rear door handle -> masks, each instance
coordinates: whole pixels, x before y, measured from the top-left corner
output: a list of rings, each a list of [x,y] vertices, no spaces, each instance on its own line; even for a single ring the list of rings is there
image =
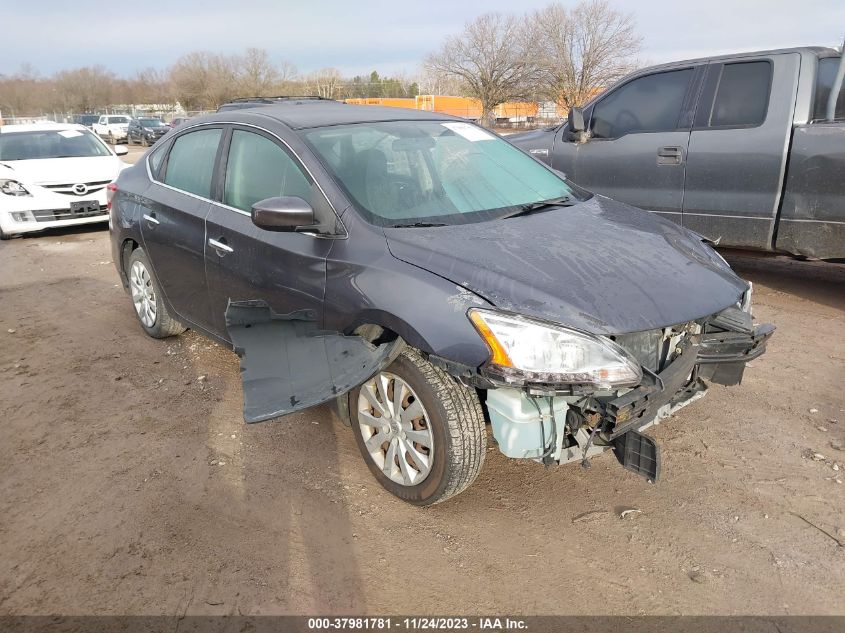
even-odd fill
[[[211,246],[217,251],[218,255],[222,256],[226,254],[234,252],[234,250],[223,241],[221,241],[209,238],[208,243]],[[220,240],[225,240],[221,236]]]
[[[160,221],[156,219],[155,214],[153,213],[151,214],[143,214],[143,219],[147,221],[150,225],[159,225]]]
[[[657,153],[657,165],[680,165],[683,161],[683,149],[678,146],[668,146],[664,147],[658,148]]]

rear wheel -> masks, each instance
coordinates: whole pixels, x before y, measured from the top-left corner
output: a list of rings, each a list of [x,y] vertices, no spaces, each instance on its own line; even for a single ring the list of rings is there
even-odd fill
[[[131,296],[136,315],[142,327],[148,335],[154,338],[164,338],[182,333],[186,328],[171,316],[163,300],[158,282],[154,276],[148,259],[143,249],[137,248],[130,254],[127,264],[127,269]]]
[[[417,350],[406,348],[391,366],[350,393],[350,411],[356,442],[369,468],[381,485],[395,496],[416,505],[429,505],[441,502],[462,492],[474,481],[482,466],[486,449],[486,432],[482,410],[475,390],[463,386],[446,373],[426,360]]]

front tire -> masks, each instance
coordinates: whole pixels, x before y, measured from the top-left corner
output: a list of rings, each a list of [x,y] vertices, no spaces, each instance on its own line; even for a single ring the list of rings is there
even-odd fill
[[[350,394],[350,414],[356,442],[369,469],[384,488],[399,498],[415,505],[426,506],[444,501],[462,492],[474,481],[481,469],[486,451],[486,431],[482,410],[475,390],[460,384],[444,371],[430,363],[416,350],[407,347],[389,367]]]
[[[176,335],[183,332],[187,329],[171,316],[164,302],[159,283],[152,272],[152,268],[148,258],[142,248],[136,248],[129,256],[126,268],[129,280],[130,292],[136,316],[141,326],[149,336],[160,339]]]
[[[117,143],[116,142],[114,135],[111,133],[109,133],[107,138],[107,142],[113,146]]]

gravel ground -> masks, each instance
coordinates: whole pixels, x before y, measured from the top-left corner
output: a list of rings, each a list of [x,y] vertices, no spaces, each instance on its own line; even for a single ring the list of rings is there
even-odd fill
[[[140,330],[111,262],[107,230],[90,227],[0,243],[0,410],[4,411],[0,447],[0,614],[514,613],[521,614],[845,614],[845,452],[845,266],[725,253],[738,272],[755,282],[755,317],[779,326],[766,355],[753,362],[739,388],[720,387],[651,431],[663,447],[663,477],[656,486],[621,469],[610,454],[594,460],[589,472],[577,466],[550,468],[508,460],[491,447],[482,475],[467,492],[442,505],[420,510],[390,497],[372,480],[349,431],[324,406],[264,424],[244,425],[237,358],[232,352],[192,332],[164,341],[151,340]]]

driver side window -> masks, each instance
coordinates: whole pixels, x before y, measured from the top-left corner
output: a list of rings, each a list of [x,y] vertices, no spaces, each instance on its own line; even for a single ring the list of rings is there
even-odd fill
[[[226,205],[249,212],[254,203],[267,198],[282,196],[292,196],[299,197],[312,204],[312,186],[310,180],[298,166],[292,157],[280,146],[265,136],[236,129],[233,133],[227,161],[224,196],[223,201]]]
[[[659,132],[676,130],[686,93],[693,73],[692,68],[644,76],[629,82],[605,97],[595,105],[590,124],[591,137],[609,139],[618,138],[627,134],[642,132]]]

